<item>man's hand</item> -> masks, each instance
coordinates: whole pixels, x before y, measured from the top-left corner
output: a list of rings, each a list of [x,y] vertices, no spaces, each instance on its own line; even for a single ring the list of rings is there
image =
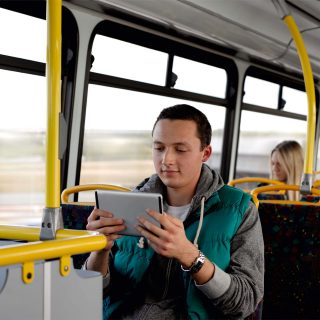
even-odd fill
[[[159,254],[166,257],[178,259],[179,263],[185,266],[190,266],[198,255],[198,249],[187,239],[182,221],[165,213],[162,214],[152,210],[146,210],[149,215],[161,223],[162,228],[159,227],[142,217],[138,219],[140,223],[143,227],[137,225],[137,230],[146,238],[153,249]]]
[[[88,222],[86,229],[92,231],[97,231],[103,234],[107,237],[107,246],[102,250],[110,251],[113,245],[113,241],[121,237],[122,236],[117,233],[125,229],[125,227],[123,219],[114,218],[112,213],[110,212],[94,208],[87,220]]]

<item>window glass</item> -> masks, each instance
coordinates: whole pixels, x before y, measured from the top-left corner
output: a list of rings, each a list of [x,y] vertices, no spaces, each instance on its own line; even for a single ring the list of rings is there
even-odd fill
[[[255,78],[248,76],[245,80],[243,102],[256,105],[270,108],[277,109],[278,105],[279,85],[271,82]]]
[[[213,135],[212,144],[214,152],[208,163],[211,167],[218,168],[220,164],[223,130],[225,114],[225,109],[221,107],[149,94],[89,84],[86,116],[82,163],[80,179],[80,184],[97,183],[114,184],[132,188],[154,172],[151,149],[152,142],[151,131],[157,116],[163,108],[180,103],[186,103],[198,108],[207,115],[213,129]],[[79,193],[79,201],[94,201],[94,199],[84,199],[80,197],[86,197],[85,193]]]
[[[43,77],[8,71],[0,70],[0,84],[1,90],[0,101],[2,110],[0,120],[0,223],[20,224],[39,224],[44,206],[45,142],[46,110],[46,79]]]
[[[264,114],[247,111],[242,111],[238,152],[236,174],[236,178],[252,176],[261,177],[269,177],[269,159],[271,151],[276,145],[284,140],[295,140],[301,144],[303,148],[305,148],[307,127],[306,121],[292,119]]]
[[[92,53],[95,58],[93,64],[91,71],[118,77],[164,86],[165,82],[168,54],[147,48],[123,41],[103,36],[97,35],[96,36],[93,43]]]
[[[226,94],[227,75],[225,70],[205,64],[183,58],[176,56],[175,55],[173,63],[173,71],[178,77],[174,88],[197,93],[204,94],[221,98],[225,98]]]
[[[0,54],[41,62],[46,62],[46,21],[26,15],[0,8]]]
[[[282,97],[285,101],[286,102],[284,108],[285,111],[292,112],[304,115],[308,115],[308,103],[307,96],[306,92],[287,87],[283,87],[283,92]]]

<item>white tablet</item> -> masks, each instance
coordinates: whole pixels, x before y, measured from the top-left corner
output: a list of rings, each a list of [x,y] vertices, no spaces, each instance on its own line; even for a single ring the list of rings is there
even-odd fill
[[[96,207],[100,209],[112,212],[115,217],[124,219],[126,227],[127,228],[118,234],[139,236],[140,234],[135,228],[139,223],[136,217],[142,216],[151,222],[160,227],[159,222],[148,215],[145,210],[148,208],[161,213],[163,212],[163,202],[162,195],[157,193],[129,192],[102,190],[98,190],[95,192],[96,198]]]

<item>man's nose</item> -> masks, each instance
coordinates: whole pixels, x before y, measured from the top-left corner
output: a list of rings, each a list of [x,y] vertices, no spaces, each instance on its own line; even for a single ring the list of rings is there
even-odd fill
[[[170,149],[166,150],[163,154],[162,163],[164,165],[169,165],[173,163],[174,162],[174,158],[173,153]]]

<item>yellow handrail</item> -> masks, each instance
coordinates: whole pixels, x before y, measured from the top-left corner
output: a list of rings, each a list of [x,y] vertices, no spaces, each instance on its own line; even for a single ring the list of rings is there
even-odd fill
[[[61,99],[61,90],[60,86],[61,76],[61,44],[62,0],[47,0],[47,62],[46,66],[47,82],[47,105],[48,109],[47,122],[46,149],[46,208],[60,208],[60,171],[59,148],[59,113],[61,109],[60,103]]]
[[[315,180],[313,183],[313,187],[316,188],[318,188],[320,185],[320,180]]]
[[[278,180],[268,179],[270,178],[256,177],[242,177],[244,178],[240,178],[232,180],[228,182],[228,185],[233,186],[234,186],[237,184],[239,184],[249,182],[258,182],[271,184],[278,185],[283,185],[284,183]]]
[[[259,177],[243,177],[241,178],[235,179],[228,182],[228,185],[233,186],[237,185],[237,184],[254,182],[258,182],[270,184],[275,185],[284,185],[284,183],[278,180],[275,180],[267,178]],[[259,205],[259,201],[253,197],[253,200],[256,206],[258,207]],[[284,190],[280,190],[277,194],[285,194],[285,192]],[[245,189],[244,191],[250,193],[250,190]]]
[[[272,191],[287,190],[300,191],[300,186],[296,185],[272,185],[268,186],[265,186],[256,188],[251,191],[251,195],[252,195],[254,201],[258,201],[258,197],[257,199],[258,194]],[[263,203],[284,204],[294,204],[303,205],[318,206],[320,205],[319,203],[315,203],[304,201],[281,200],[261,200],[258,202]],[[311,192],[315,195],[320,196],[320,190],[315,188],[311,188]]]
[[[96,232],[72,230],[57,230],[57,239],[45,241],[38,241],[40,236],[40,228],[34,227],[10,226],[0,226],[0,238],[34,241],[29,243],[17,244],[0,247],[0,266],[13,264],[30,262],[32,261],[59,258],[66,256],[99,250],[103,249],[107,245],[107,240],[105,236]]]
[[[4,225],[0,225],[0,238],[3,239],[11,240],[34,241],[40,241],[40,227],[24,226]],[[91,234],[89,231],[83,230],[64,229],[60,229],[56,231],[56,239],[63,239],[78,236],[82,236],[86,235]]]
[[[83,191],[103,190],[125,191],[131,191],[130,189],[123,187],[115,185],[105,184],[86,184],[84,185],[78,185],[68,188],[67,188],[62,192],[61,196],[61,200],[63,204],[65,204],[69,203],[68,198],[70,194],[77,193]]]
[[[307,131],[307,140],[305,157],[304,168],[304,172],[305,176],[302,180],[302,189],[306,183],[309,185],[309,189],[311,188],[311,184],[308,182],[311,180],[313,171],[314,140],[315,138],[315,125],[316,109],[315,102],[316,104],[314,82],[311,65],[308,56],[302,37],[296,24],[292,16],[287,14],[283,19],[287,25],[294,41],[295,42],[300,61],[302,67],[305,85],[308,101]]]

